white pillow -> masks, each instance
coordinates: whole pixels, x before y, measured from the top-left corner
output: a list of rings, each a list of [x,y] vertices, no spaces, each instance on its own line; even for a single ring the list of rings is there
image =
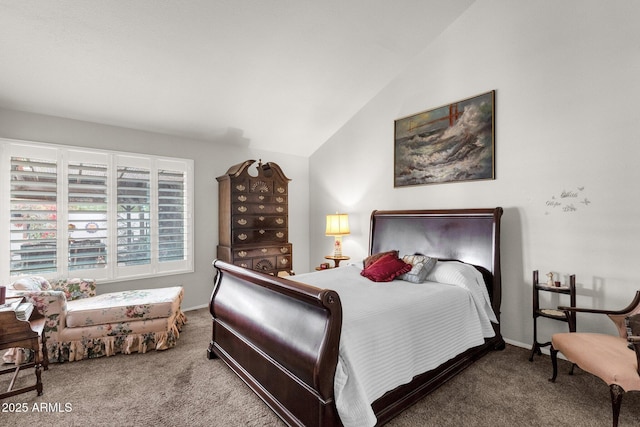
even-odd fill
[[[497,319],[493,311],[487,288],[481,272],[471,265],[457,261],[438,261],[434,267],[427,276],[425,280],[441,283],[455,285],[469,290],[472,294],[477,304],[484,309],[494,323],[497,323]]]

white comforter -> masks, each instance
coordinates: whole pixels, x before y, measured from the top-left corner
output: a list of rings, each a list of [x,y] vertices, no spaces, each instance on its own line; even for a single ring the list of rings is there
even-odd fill
[[[495,336],[490,322],[496,321],[481,275],[463,269],[460,275],[457,263],[442,266],[426,279],[453,282],[446,284],[429,281],[419,284],[398,280],[382,283],[373,282],[360,275],[360,268],[352,265],[315,273],[296,275],[295,280],[339,292],[343,310],[343,319],[338,362],[334,383],[334,391],[338,413],[344,426],[373,426],[377,421],[370,404],[388,391],[411,381],[415,375],[432,369],[467,349],[484,343],[484,338]]]

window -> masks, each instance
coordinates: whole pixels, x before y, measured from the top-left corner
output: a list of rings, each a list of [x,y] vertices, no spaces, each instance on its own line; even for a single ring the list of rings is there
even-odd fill
[[[27,275],[41,275],[52,278],[80,275],[106,280],[114,280],[189,272],[193,270],[193,164],[191,160],[5,140],[1,140],[0,184],[2,189],[2,205],[10,208],[0,211],[2,241],[10,243],[0,249],[0,275],[8,280]]]

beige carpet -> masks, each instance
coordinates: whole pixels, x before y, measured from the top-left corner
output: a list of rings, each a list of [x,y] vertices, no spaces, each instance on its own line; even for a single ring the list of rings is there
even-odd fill
[[[34,391],[0,401],[0,426],[31,426],[35,425],[96,426],[283,426],[281,422],[259,398],[219,360],[207,360],[206,352],[211,332],[210,319],[206,309],[187,312],[189,321],[183,330],[176,348],[162,352],[118,356],[53,365],[43,374],[44,394],[38,397]],[[569,365],[562,360],[560,376],[555,384],[546,381],[552,371],[548,356],[536,357],[533,363],[528,362],[528,350],[508,345],[505,351],[491,353],[435,392],[425,398],[390,422],[388,426],[601,426],[611,426],[611,411],[608,387],[598,379],[577,369],[574,376],[567,376]],[[640,425],[640,393],[630,393],[624,396],[620,420],[620,427]],[[0,378],[0,387],[6,388],[10,374]],[[32,381],[32,374],[26,378],[20,379]],[[27,412],[14,412],[25,407]]]

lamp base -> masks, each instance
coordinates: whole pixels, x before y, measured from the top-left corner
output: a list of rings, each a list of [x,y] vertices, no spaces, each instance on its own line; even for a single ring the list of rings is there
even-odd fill
[[[341,236],[334,236],[335,240],[334,241],[334,251],[333,256],[336,257],[341,257],[342,255],[342,240]]]

